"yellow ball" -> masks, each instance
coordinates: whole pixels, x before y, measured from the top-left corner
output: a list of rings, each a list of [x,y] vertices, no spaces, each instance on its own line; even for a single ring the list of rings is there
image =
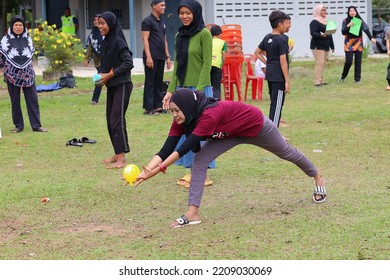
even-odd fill
[[[134,164],[130,164],[126,166],[123,171],[123,176],[126,180],[131,186],[136,182],[136,180],[140,173],[140,170],[138,166]]]
[[[295,43],[293,39],[289,38],[288,43],[289,47],[292,48],[293,48]]]

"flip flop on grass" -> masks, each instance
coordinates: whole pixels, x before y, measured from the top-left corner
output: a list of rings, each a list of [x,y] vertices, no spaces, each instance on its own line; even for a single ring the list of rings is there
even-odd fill
[[[80,141],[75,138],[74,138],[70,140],[66,143],[66,146],[72,146],[79,147],[83,147],[83,143],[79,142]]]
[[[201,221],[200,220],[196,221],[189,221],[187,217],[184,215],[182,215],[182,216],[178,218],[174,221],[177,224],[173,225],[171,223],[170,227],[173,228],[179,228],[184,227],[190,225],[196,225],[201,223]]]
[[[92,139],[90,139],[86,137],[81,137],[83,138],[79,139],[79,142],[84,143],[90,144],[94,144],[98,142],[97,141]]]
[[[177,181],[177,185],[184,186],[185,188],[185,186],[190,184],[191,178],[191,174],[187,174],[181,178]]]

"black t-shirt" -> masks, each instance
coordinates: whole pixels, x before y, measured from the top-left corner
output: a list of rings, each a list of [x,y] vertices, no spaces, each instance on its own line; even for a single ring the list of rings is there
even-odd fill
[[[150,33],[149,41],[150,51],[153,59],[166,60],[165,45],[166,26],[163,21],[158,19],[152,14],[151,14],[142,20],[141,29],[143,31],[149,31]],[[147,58],[144,51],[143,56],[144,60]]]
[[[266,70],[266,80],[272,82],[286,82],[281,68],[280,59],[280,55],[286,55],[287,62],[288,64],[288,38],[286,35],[272,34],[270,33],[265,36],[259,45],[258,48],[266,52],[267,59]]]

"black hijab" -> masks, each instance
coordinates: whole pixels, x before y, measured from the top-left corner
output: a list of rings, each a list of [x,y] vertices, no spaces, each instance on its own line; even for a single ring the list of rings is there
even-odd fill
[[[12,17],[10,22],[10,26],[6,35],[2,38],[1,43],[0,51],[11,64],[16,68],[23,69],[30,65],[35,51],[32,41],[31,37],[29,35],[28,31],[25,26],[25,19],[21,16],[17,15]],[[24,32],[18,35],[13,32],[13,27],[16,22],[21,22],[24,28]]]
[[[101,65],[104,73],[108,73],[112,69],[113,69],[115,65],[118,65],[119,55],[123,49],[128,49],[131,54],[132,54],[128,46],[120,24],[116,16],[111,12],[104,12],[98,17],[104,19],[109,27],[109,31],[102,42],[101,47]]]
[[[191,37],[202,30],[205,26],[204,21],[202,15],[202,6],[198,1],[194,0],[182,0],[179,6],[178,11],[179,15],[180,8],[184,6],[191,10],[193,14],[193,20],[189,26],[182,25],[179,29],[178,33],[176,37],[176,45],[175,43],[176,51],[176,56],[177,66],[176,75],[179,81],[180,85],[183,85],[188,63],[188,50],[190,38]]]
[[[170,101],[176,104],[183,113],[185,117],[184,130],[186,136],[189,136],[195,128],[197,124],[199,118],[202,114],[205,109],[217,106],[219,104],[215,98],[208,98],[203,92],[199,91],[193,91],[187,88],[180,88],[173,92]]]
[[[104,36],[102,36],[98,27],[94,26],[93,27],[93,28],[90,35],[89,34],[89,39],[93,49],[94,54],[98,56],[100,56],[100,50],[101,44],[104,38]],[[94,16],[99,18],[100,16],[100,14],[98,14]]]
[[[362,19],[359,14],[357,8],[354,6],[349,6],[347,10],[347,16],[348,24],[352,19],[352,18],[349,14],[350,10],[353,9],[356,11],[356,16],[354,17],[361,19]]]

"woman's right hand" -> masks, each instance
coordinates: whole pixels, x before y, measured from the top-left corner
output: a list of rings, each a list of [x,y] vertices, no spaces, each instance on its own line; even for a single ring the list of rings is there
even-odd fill
[[[172,92],[166,92],[166,93],[163,99],[163,109],[168,110],[169,108],[169,104],[172,94]]]

